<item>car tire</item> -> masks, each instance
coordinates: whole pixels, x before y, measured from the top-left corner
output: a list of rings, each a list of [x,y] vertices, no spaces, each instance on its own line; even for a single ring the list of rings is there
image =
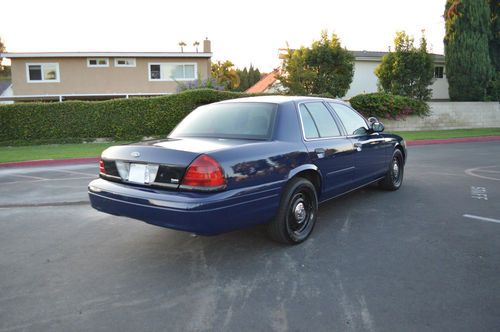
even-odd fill
[[[317,217],[318,203],[316,189],[312,183],[306,179],[297,176],[288,182],[283,191],[278,212],[274,219],[269,223],[268,230],[271,238],[276,241],[287,244],[298,244],[306,240],[312,232],[316,222]]]
[[[384,178],[378,182],[381,189],[393,191],[398,190],[401,186],[403,181],[404,171],[404,160],[402,152],[398,149],[395,149],[389,165],[389,168]]]

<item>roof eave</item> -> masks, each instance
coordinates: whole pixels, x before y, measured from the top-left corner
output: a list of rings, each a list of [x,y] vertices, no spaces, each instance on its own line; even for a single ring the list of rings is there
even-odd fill
[[[34,53],[26,52],[20,52],[18,53],[0,53],[0,57],[11,58],[9,59],[20,58],[59,58],[104,57],[128,57],[141,58],[139,57],[148,58],[199,58],[211,58],[213,53],[197,52],[38,52]]]

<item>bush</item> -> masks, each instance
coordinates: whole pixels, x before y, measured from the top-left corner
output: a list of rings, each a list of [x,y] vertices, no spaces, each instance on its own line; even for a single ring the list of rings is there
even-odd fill
[[[119,99],[104,101],[73,101],[46,103],[19,103],[0,106],[0,145],[26,143],[37,141],[60,143],[64,142],[100,138],[110,138],[116,140],[122,140],[135,139],[147,136],[165,136],[175,127],[177,123],[198,106],[227,99],[248,96],[242,93],[224,92],[207,89],[199,89],[166,96],[143,98]]]
[[[185,82],[177,82],[178,84],[177,88],[177,92],[182,92],[187,90],[200,89],[211,89],[215,90],[222,91],[224,90],[224,86],[218,84],[216,80],[214,78],[210,78],[202,80],[200,77],[198,80],[189,81]]]
[[[381,92],[377,93],[361,94],[350,99],[350,104],[357,110],[367,117],[373,116],[378,118],[393,119],[400,119],[410,115],[416,115],[421,117],[429,115],[429,106],[423,101],[402,96],[401,96]]]

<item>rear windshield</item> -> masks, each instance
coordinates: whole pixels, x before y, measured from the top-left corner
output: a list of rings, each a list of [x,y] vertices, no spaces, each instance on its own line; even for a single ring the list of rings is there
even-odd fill
[[[249,139],[259,139],[266,140],[271,138],[277,105],[268,103],[236,103],[228,103],[208,105],[200,107],[193,111],[183,120],[178,125],[171,133],[169,137],[209,137],[226,138]]]

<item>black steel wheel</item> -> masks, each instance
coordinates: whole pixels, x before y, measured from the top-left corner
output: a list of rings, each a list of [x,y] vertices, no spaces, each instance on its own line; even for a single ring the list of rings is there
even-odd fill
[[[303,242],[311,234],[315,224],[317,216],[318,203],[316,189],[309,180],[300,177],[293,179],[288,183],[283,192],[279,209],[278,214],[270,224],[269,229],[270,234],[273,239],[279,242],[290,244],[297,244]]]
[[[387,190],[396,190],[400,188],[402,184],[403,180],[404,170],[404,161],[403,156],[400,150],[396,149],[393,154],[390,165],[385,177],[379,183],[380,187]]]

